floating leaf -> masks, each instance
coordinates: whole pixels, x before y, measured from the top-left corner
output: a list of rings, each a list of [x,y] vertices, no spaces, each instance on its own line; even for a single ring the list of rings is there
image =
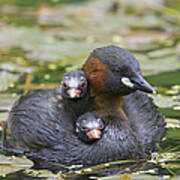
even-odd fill
[[[33,165],[32,161],[31,161],[24,157],[15,157],[13,156],[9,157],[11,156],[6,157],[6,156],[0,154],[0,176],[5,176],[10,173],[16,172],[17,171],[29,168],[31,168]]]
[[[4,94],[0,94],[0,100],[1,98],[0,105],[0,111],[2,112],[7,111],[5,112],[9,111],[12,105],[18,97],[16,94],[8,94],[2,93]]]
[[[16,82],[18,78],[17,75],[6,72],[7,71],[3,71],[1,72],[0,73],[0,91],[5,91],[9,88],[7,87],[13,87],[14,83]]]

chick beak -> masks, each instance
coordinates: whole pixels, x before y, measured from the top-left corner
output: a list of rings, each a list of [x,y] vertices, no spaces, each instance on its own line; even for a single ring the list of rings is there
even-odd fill
[[[155,91],[151,85],[143,78],[141,74],[139,74],[133,77],[131,77],[131,82],[133,83],[134,87],[134,89],[142,91],[149,93],[155,93]]]
[[[79,96],[81,92],[80,90],[73,88],[72,89],[68,89],[67,92],[68,96],[72,98],[76,98],[79,97]]]
[[[97,129],[94,129],[90,131],[85,134],[91,139],[100,139],[101,135],[101,131]]]

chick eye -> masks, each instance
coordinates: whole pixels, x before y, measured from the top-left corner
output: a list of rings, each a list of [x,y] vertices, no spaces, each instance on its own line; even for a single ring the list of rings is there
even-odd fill
[[[84,82],[80,84],[79,87],[80,88],[82,88],[87,84]]]
[[[68,87],[66,83],[65,82],[63,83],[64,89],[68,89]]]
[[[84,131],[88,131],[88,128],[84,126],[81,126],[81,130]]]
[[[104,124],[101,124],[99,127],[99,129],[102,129],[100,130],[104,129]]]

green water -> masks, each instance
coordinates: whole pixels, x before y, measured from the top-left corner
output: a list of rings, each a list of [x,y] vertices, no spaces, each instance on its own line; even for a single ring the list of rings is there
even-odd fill
[[[0,133],[1,131],[1,122],[5,121],[8,115],[8,112],[14,101],[23,93],[31,89],[48,88],[54,88],[60,83],[63,73],[72,69],[79,69],[91,51],[92,49],[106,45],[113,44],[126,48],[133,53],[140,63],[144,75],[148,82],[155,87],[157,94],[152,96],[154,102],[162,113],[166,116],[167,130],[167,135],[160,144],[158,148],[158,153],[154,154],[150,160],[117,162],[90,168],[83,169],[79,167],[72,167],[68,173],[62,175],[61,173],[55,175],[46,171],[36,171],[29,169],[32,165],[30,161],[19,158],[14,158],[2,155],[2,150],[0,150],[0,179],[17,179],[30,177],[55,179],[60,177],[60,176],[79,179],[90,177],[95,179],[100,172],[104,172],[104,177],[99,177],[99,179],[152,180],[162,178],[175,180],[180,178],[180,69],[180,21],[178,21],[180,14],[180,3],[176,0],[169,1],[167,0],[160,2],[153,0],[143,3],[137,0],[129,1],[103,0],[85,1],[61,1],[57,0],[45,1],[36,1],[30,0],[26,1],[14,0],[9,0],[5,2],[0,0],[0,109]],[[113,175],[109,174],[113,171]]]

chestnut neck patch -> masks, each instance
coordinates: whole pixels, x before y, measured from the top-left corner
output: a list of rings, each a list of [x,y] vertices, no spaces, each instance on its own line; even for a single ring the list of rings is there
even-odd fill
[[[87,79],[90,85],[90,95],[94,100],[95,107],[94,105],[95,111],[99,114],[107,114],[115,112],[123,112],[122,107],[123,101],[123,97],[117,97],[117,95],[109,94],[109,91],[107,87],[106,86],[106,75],[108,70],[107,66],[102,63],[98,58],[90,57],[88,59],[83,66],[82,69],[86,74]]]

